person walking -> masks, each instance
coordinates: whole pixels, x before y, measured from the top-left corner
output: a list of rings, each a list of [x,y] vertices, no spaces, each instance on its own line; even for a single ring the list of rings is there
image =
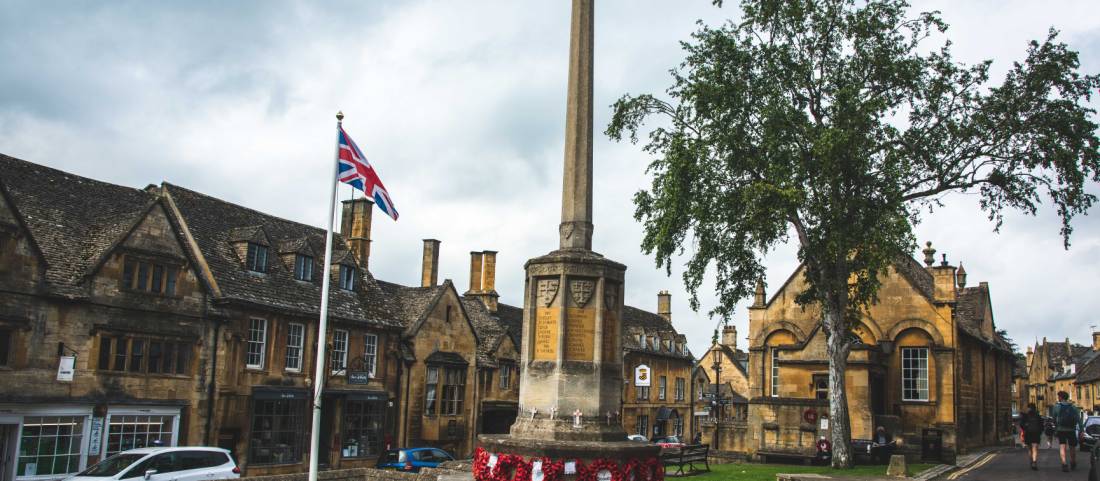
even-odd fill
[[[1063,473],[1076,469],[1076,447],[1078,443],[1077,432],[1081,421],[1080,410],[1069,399],[1068,393],[1060,390],[1057,394],[1059,401],[1051,409],[1051,415],[1055,421],[1057,437],[1060,445],[1060,456]],[[1069,462],[1067,465],[1067,449]]]
[[[1044,426],[1043,433],[1045,434],[1047,441],[1047,448],[1049,449],[1053,447],[1054,440],[1056,432],[1054,420],[1050,417],[1046,417],[1043,424]],[[1048,408],[1048,414],[1050,411],[1052,408]]]
[[[1038,412],[1035,403],[1029,403],[1027,411],[1020,416],[1020,422],[1021,438],[1025,448],[1029,453],[1031,470],[1037,470],[1038,450],[1044,428],[1044,422],[1042,417]]]

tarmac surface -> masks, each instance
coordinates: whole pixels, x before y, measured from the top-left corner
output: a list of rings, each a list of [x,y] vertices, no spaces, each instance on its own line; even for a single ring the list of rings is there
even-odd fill
[[[1084,481],[1088,480],[1089,464],[1089,453],[1077,450],[1077,469],[1062,473],[1057,442],[1049,449],[1044,442],[1040,445],[1037,471],[1030,469],[1030,462],[1027,453],[1023,447],[1018,447],[991,452],[984,455],[969,467],[938,478],[939,480],[956,481],[1063,481],[1067,480]]]

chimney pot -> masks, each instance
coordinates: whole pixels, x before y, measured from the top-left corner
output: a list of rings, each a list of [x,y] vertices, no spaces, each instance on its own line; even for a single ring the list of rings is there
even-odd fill
[[[373,202],[365,197],[342,201],[341,226],[341,233],[349,249],[362,269],[367,270],[369,265],[371,224]]]
[[[434,287],[438,282],[438,269],[440,241],[435,239],[423,239],[423,246],[422,269],[422,287]]]

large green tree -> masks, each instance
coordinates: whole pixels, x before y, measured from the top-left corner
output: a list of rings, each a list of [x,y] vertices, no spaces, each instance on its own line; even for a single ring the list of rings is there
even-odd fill
[[[1033,214],[1048,200],[1062,220],[1061,235],[1068,248],[1072,217],[1086,212],[1096,199],[1086,188],[1100,179],[1100,155],[1089,95],[1100,86],[1098,76],[1079,74],[1078,54],[1056,40],[1057,32],[1027,45],[1026,58],[1012,66],[1000,85],[990,85],[988,61],[969,66],[953,60],[949,41],[939,42],[948,28],[936,12],[912,14],[904,0],[744,0],[740,20],[717,27],[702,26],[683,47],[687,54],[665,96],[627,95],[616,102],[608,136],[637,142],[639,130],[649,132],[643,149],[654,158],[649,166],[652,187],[635,194],[636,216],[645,226],[643,249],[666,268],[690,246],[684,277],[693,308],[699,308],[697,294],[708,271],[715,273],[719,306],[710,314],[728,316],[738,300],[748,297],[763,274],[762,255],[794,236],[808,286],[797,302],[820,305],[829,356],[830,415],[834,466],[850,467],[850,425],[843,379],[852,342],[850,326],[876,298],[880,276],[894,261],[916,249],[913,226],[949,192],[973,192],[997,230],[1007,209]],[[655,128],[642,125],[657,116]]]

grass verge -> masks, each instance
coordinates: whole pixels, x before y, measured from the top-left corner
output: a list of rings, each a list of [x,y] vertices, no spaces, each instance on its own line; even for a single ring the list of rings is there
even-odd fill
[[[793,474],[812,473],[836,476],[853,477],[876,477],[885,476],[887,465],[862,465],[844,470],[823,466],[811,466],[784,464],[768,464],[745,463],[741,464],[711,464],[711,472],[681,477],[668,476],[670,480],[681,478],[687,481],[775,481],[777,473],[789,473]],[[934,466],[934,464],[909,464],[907,473],[912,476]]]

